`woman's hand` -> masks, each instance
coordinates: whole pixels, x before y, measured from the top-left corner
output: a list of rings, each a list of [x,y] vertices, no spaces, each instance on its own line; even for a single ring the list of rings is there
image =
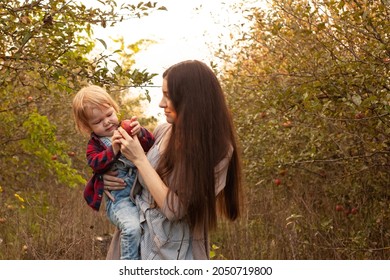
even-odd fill
[[[103,175],[104,189],[107,190],[111,191],[114,190],[120,190],[124,189],[126,184],[124,180],[120,178],[117,177],[118,173],[117,171],[109,171]]]
[[[136,135],[132,136],[129,135],[122,127],[118,128],[119,132],[121,133],[123,138],[120,139],[121,143],[121,152],[125,157],[131,161],[137,166],[137,162],[141,160],[147,160],[145,154],[145,153]]]
[[[116,171],[108,171],[107,173],[103,175],[104,188],[104,192],[110,200],[114,202],[116,200],[115,199],[110,192],[110,191],[115,190],[121,190],[125,188],[125,184],[126,184],[123,179],[116,177],[118,174],[118,172]]]

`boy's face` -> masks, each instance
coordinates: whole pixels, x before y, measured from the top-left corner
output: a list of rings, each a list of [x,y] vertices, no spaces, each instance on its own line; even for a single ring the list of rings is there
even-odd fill
[[[112,107],[102,107],[100,108],[96,108],[92,109],[91,114],[91,116],[88,123],[93,132],[99,136],[103,137],[111,137],[117,128],[119,124],[118,118],[115,109]]]

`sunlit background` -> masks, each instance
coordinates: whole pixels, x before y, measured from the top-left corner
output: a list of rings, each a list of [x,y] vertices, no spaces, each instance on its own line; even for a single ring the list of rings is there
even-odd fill
[[[158,5],[167,7],[167,11],[157,11],[145,17],[127,20],[113,27],[99,27],[95,29],[95,36],[105,41],[109,47],[113,39],[122,37],[127,45],[142,39],[151,40],[155,42],[135,55],[135,66],[140,69],[146,69],[151,73],[159,74],[153,79],[155,87],[149,88],[151,103],[145,102],[145,114],[149,116],[153,115],[162,121],[163,117],[158,106],[160,96],[161,74],[169,66],[177,62],[188,59],[197,59],[209,64],[215,61],[214,53],[220,44],[232,44],[232,36],[245,20],[242,13],[239,13],[239,1],[235,0],[198,0],[192,1],[170,0],[158,1]],[[248,5],[258,3],[263,1],[248,1]],[[131,93],[138,94],[139,89],[132,89]],[[97,48],[102,47],[98,43]]]

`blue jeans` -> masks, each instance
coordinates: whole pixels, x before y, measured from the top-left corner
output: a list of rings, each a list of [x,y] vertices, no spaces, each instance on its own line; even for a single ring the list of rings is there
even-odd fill
[[[107,199],[106,209],[107,215],[110,221],[121,230],[121,242],[120,246],[121,254],[121,259],[125,260],[126,259],[136,260],[140,259],[139,248],[141,233],[139,214],[137,207],[130,198],[130,191],[135,179],[135,170],[130,170],[130,173],[119,170],[119,177],[123,178],[126,182],[126,186],[124,190],[116,191],[111,191],[111,193],[115,199],[114,203],[109,199]]]

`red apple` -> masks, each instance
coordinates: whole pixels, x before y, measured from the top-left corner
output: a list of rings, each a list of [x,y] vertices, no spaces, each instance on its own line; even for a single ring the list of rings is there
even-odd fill
[[[359,112],[355,114],[355,119],[362,119],[366,116],[361,112]]]
[[[320,170],[319,173],[320,176],[324,178],[328,175],[327,174],[324,170]]]
[[[355,215],[356,214],[358,213],[358,208],[355,208],[355,207],[351,209],[351,214]]]
[[[336,205],[336,209],[335,207],[336,211],[342,212],[340,211],[343,211],[344,209],[345,208],[341,205]]]
[[[132,127],[131,125],[131,121],[127,119],[122,121],[121,121],[120,125],[130,136],[131,134]]]
[[[56,161],[58,157],[56,156],[58,155],[52,155],[51,159],[54,161],[55,159]]]
[[[292,126],[292,122],[289,120],[283,123],[282,124],[283,127],[287,128],[291,128]]]
[[[274,178],[274,182],[276,185],[280,185],[281,184],[281,180],[277,178],[275,180]]]

